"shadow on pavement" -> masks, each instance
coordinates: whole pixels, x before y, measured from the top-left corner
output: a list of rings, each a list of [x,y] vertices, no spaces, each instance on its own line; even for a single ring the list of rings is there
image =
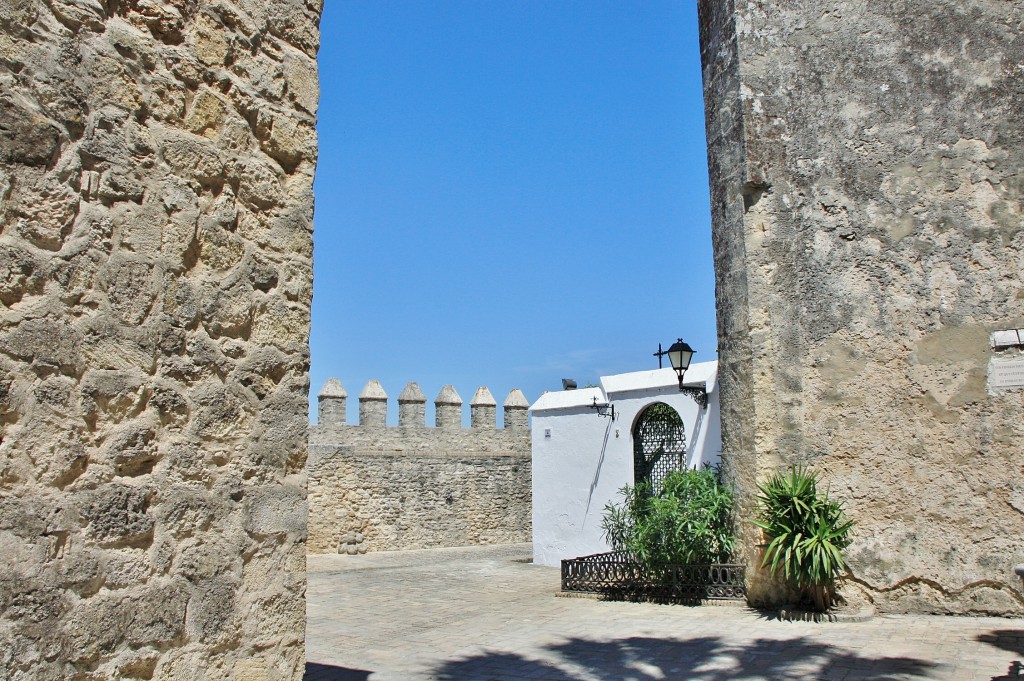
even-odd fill
[[[930,672],[939,666],[930,661],[903,657],[871,656],[811,641],[805,638],[782,640],[758,639],[744,645],[730,644],[715,636],[681,640],[633,637],[608,641],[597,641],[575,638],[547,648],[556,659],[529,659],[513,653],[495,652],[449,661],[435,669],[431,678],[446,681],[508,681],[526,679],[543,679],[547,681],[572,681],[583,678],[647,681],[682,679],[697,681],[723,681],[739,679],[816,679],[869,678],[875,681],[895,681],[930,676]]]
[[[976,636],[976,640],[1019,655],[1024,656],[1024,630],[994,630]],[[1006,675],[991,678],[991,681],[1010,681],[1016,679],[1024,681],[1024,664],[1019,660],[1014,660],[1010,665]]]
[[[312,662],[307,662],[305,668],[304,681],[367,681],[371,672],[367,671],[329,665]]]
[[[1011,681],[1024,679],[1024,675],[1022,675],[1022,671],[1024,671],[1024,665],[1019,661],[1013,661],[1010,665],[1006,675],[991,677],[990,681]]]
[[[976,636],[976,640],[1019,655],[1024,656],[1024,630],[1006,629],[1008,630],[993,630],[987,633],[983,633]]]

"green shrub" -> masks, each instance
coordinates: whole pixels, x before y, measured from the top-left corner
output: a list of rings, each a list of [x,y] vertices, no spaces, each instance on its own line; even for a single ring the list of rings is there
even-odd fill
[[[722,483],[717,471],[706,468],[702,470],[675,471],[666,476],[660,493],[652,494],[649,483],[643,482],[634,487],[626,486],[619,492],[624,498],[621,504],[607,504],[601,526],[613,549],[629,551],[645,566],[656,569],[671,564],[703,564],[728,562],[732,554],[734,543],[731,514],[733,497],[731,490]]]
[[[797,592],[800,603],[824,612],[834,603],[837,579],[845,569],[843,550],[850,545],[853,522],[845,517],[841,504],[828,498],[828,493],[818,491],[819,474],[794,465],[788,472],[777,472],[759,487],[759,513],[754,523],[763,530],[766,537],[762,567],[768,568],[772,575],[780,577]]]

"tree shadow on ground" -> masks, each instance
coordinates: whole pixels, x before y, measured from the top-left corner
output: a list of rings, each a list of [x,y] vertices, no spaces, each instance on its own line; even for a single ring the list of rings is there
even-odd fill
[[[1010,630],[993,630],[989,632],[980,634],[975,637],[977,641],[988,644],[1005,651],[1011,652],[1017,655],[1024,656],[1024,630]],[[994,677],[990,681],[1011,681],[1015,679],[1024,680],[1024,663],[1019,660],[1013,660],[1010,665],[1006,675]]]
[[[900,681],[927,677],[941,665],[925,660],[903,657],[871,656],[802,638],[781,640],[759,639],[744,643],[727,642],[715,636],[680,640],[633,637],[606,641],[574,638],[545,648],[551,653],[540,655],[545,659],[532,659],[513,653],[495,652],[449,661],[435,669],[431,677],[443,681],[515,681],[541,678],[547,681],[576,681],[582,679],[606,679],[620,681],[656,681],[667,680],[720,681],[765,679],[782,680],[869,678],[875,681]]]
[[[367,681],[371,672],[367,671],[348,668],[312,662],[307,662],[305,668],[304,681]]]
[[[1019,655],[1024,656],[1024,630],[1006,629],[1004,630],[995,630],[977,635],[976,640]]]
[[[1023,671],[1024,673],[1024,665],[1019,661],[1014,660],[1010,665],[1006,675],[991,677],[990,681],[1011,681],[1024,679]]]

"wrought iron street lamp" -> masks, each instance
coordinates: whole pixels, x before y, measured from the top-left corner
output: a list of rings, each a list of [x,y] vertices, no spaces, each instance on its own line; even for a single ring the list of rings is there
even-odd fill
[[[678,378],[679,391],[692,398],[703,410],[707,404],[707,396],[706,387],[684,386],[684,375],[690,365],[694,350],[680,338],[667,349],[662,351],[660,343],[658,352],[653,354],[659,357],[659,368],[661,364],[661,357],[668,354],[670,363]]]
[[[689,367],[694,351],[689,345],[679,338],[676,343],[672,344],[667,351],[670,363],[677,375],[680,388],[683,388],[683,381],[685,372]]]

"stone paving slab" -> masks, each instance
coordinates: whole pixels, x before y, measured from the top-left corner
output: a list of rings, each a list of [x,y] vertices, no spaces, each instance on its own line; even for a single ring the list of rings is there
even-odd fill
[[[307,602],[307,679],[311,681],[519,681],[529,679],[551,681],[774,680],[778,679],[877,680],[949,679],[959,681],[1000,681],[1024,678],[1024,619],[905,616],[875,617],[865,622],[816,623],[779,621],[742,606],[687,606],[623,603],[558,596],[560,570],[529,564],[530,544],[504,546],[375,553],[358,556],[309,556]]]

